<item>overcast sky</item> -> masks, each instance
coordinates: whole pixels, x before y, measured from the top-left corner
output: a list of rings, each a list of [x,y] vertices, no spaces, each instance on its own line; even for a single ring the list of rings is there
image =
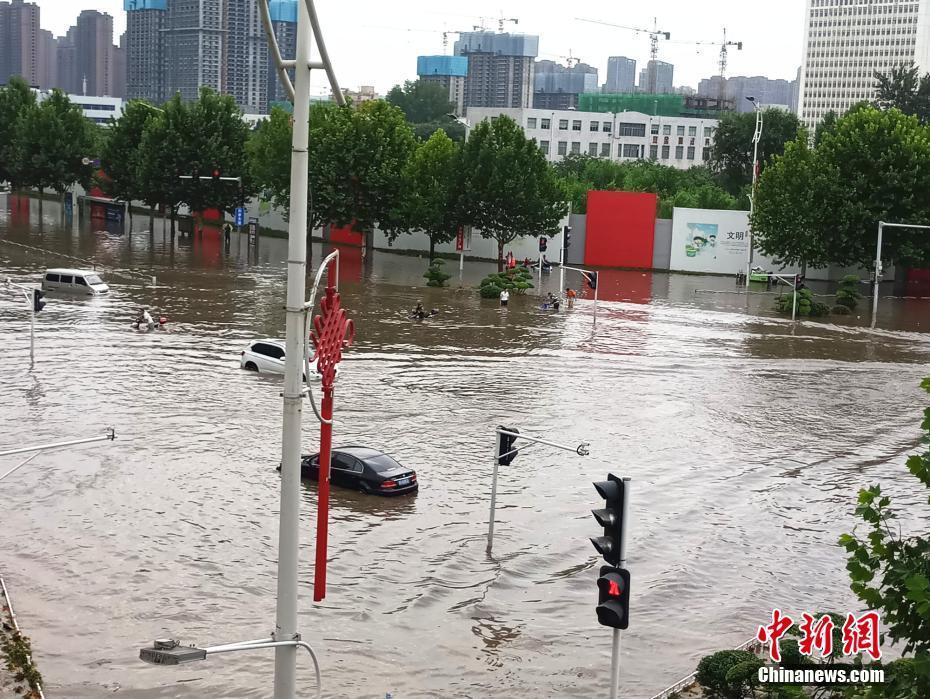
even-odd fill
[[[442,53],[442,31],[470,30],[483,20],[488,28],[497,28],[497,17],[518,18],[520,24],[505,23],[506,30],[540,35],[539,58],[558,60],[570,53],[597,68],[600,82],[606,80],[606,60],[609,55],[624,55],[638,60],[637,70],[649,57],[649,37],[622,29],[577,21],[576,16],[629,26],[652,28],[655,16],[660,30],[671,32],[671,41],[659,43],[659,59],[675,64],[674,84],[696,86],[700,79],[717,73],[720,40],[726,25],[728,39],[745,43],[742,51],[729,51],[728,75],[764,75],[771,78],[793,79],[802,57],[804,0],[784,0],[775,3],[740,0],[653,0],[648,7],[642,2],[579,4],[541,0],[471,0],[466,3],[436,2],[432,0],[318,0],[316,4],[337,76],[343,88],[355,89],[362,84],[374,85],[382,95],[395,83],[415,78],[416,55]],[[41,26],[57,35],[64,34],[82,9],[96,9],[114,16],[115,44],[126,23],[122,0],[36,0],[41,9]],[[325,75],[316,74],[313,93],[324,92]],[[707,41],[715,45],[689,45],[684,41]],[[449,53],[455,37],[449,37]]]

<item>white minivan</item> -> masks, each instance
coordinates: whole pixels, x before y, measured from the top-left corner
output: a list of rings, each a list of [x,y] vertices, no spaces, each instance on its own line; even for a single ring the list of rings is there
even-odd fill
[[[96,272],[85,270],[59,268],[55,269],[48,269],[43,279],[42,287],[43,291],[61,292],[88,295],[94,295],[105,294],[109,292],[109,286],[104,283]]]

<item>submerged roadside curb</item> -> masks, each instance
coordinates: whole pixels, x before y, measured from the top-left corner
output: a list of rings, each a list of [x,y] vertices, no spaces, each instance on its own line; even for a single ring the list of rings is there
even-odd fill
[[[24,636],[19,628],[7,585],[0,572],[0,637],[0,689],[0,695],[8,696],[44,699],[41,676],[33,663],[30,640]]]

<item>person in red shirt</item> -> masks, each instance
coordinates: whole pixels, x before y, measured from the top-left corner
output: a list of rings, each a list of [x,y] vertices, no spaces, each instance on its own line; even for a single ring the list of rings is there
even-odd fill
[[[576,292],[571,288],[566,288],[567,306],[568,309],[572,309],[573,307],[576,296]]]

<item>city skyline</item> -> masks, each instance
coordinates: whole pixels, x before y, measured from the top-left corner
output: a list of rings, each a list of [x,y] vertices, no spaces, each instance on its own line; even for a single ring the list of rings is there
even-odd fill
[[[577,10],[547,12],[528,0],[510,0],[504,9],[505,16],[519,18],[519,24],[505,23],[505,31],[539,35],[539,60],[564,61],[569,54],[597,68],[603,83],[609,55],[627,55],[643,67],[649,57],[649,37],[629,31],[575,20],[576,15],[630,26],[651,27],[655,15],[660,29],[671,32],[671,41],[660,41],[658,59],[675,65],[675,84],[696,87],[700,80],[717,73],[718,45],[688,45],[685,40],[720,42],[725,21],[728,38],[744,42],[743,51],[730,50],[727,74],[792,80],[802,60],[805,0],[790,0],[775,7],[725,0],[710,0],[697,6],[677,0],[657,0],[648,10],[594,13]],[[475,0],[472,13],[436,11],[426,0],[406,0],[404,19],[399,18],[395,7],[368,1],[363,13],[356,4],[321,2],[318,7],[325,37],[342,87],[353,89],[360,85],[372,85],[383,95],[395,84],[416,78],[416,56],[443,53],[443,31],[450,31],[446,53],[451,54],[456,30],[469,30],[482,22],[490,30],[496,30],[501,7],[499,1]],[[93,9],[113,15],[114,43],[127,26],[122,0],[31,0],[41,7],[41,27],[60,37],[84,9]],[[324,75],[314,80],[313,94],[326,93]]]

